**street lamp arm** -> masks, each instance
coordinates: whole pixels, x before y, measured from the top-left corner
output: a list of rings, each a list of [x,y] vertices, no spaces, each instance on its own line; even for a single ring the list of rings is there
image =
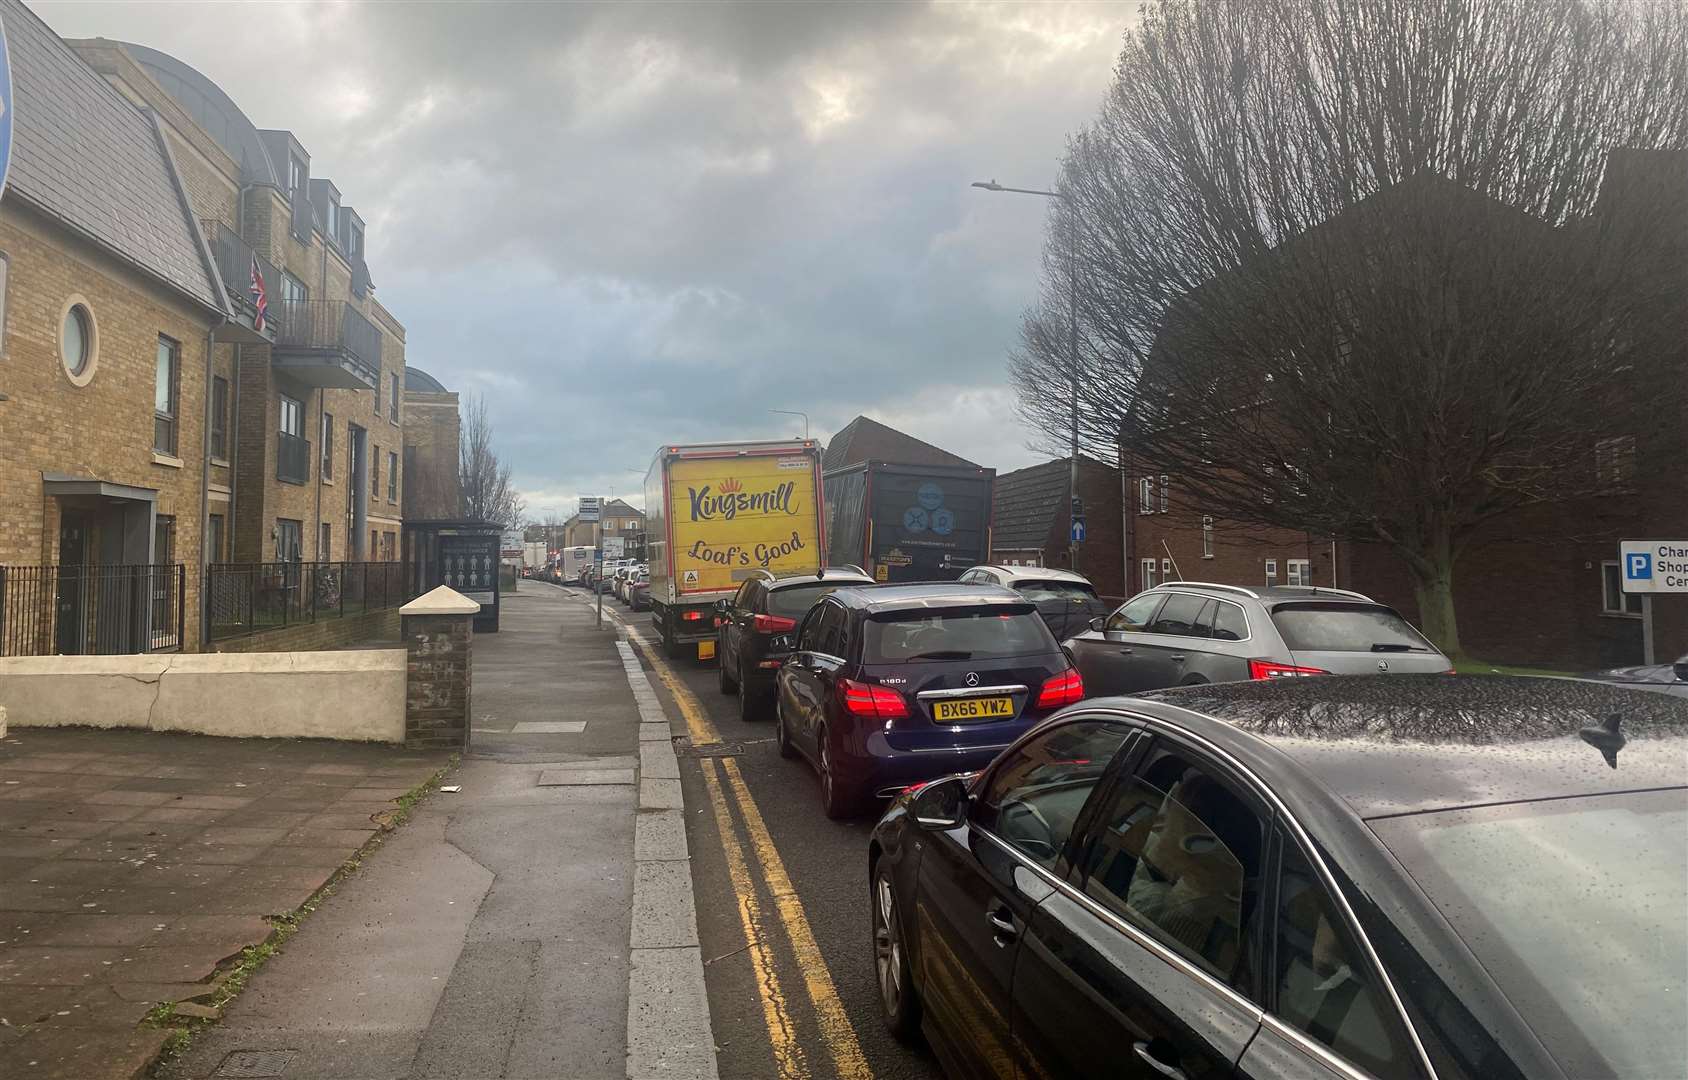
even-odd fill
[[[1036,189],[1027,189],[1002,185],[993,180],[985,182],[973,182],[970,186],[994,192],[1005,192],[1031,194],[1059,199],[1068,200],[1069,196],[1062,192]]]

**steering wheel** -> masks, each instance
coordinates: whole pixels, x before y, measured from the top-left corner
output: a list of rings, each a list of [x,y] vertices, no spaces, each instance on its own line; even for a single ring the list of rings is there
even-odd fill
[[[999,812],[1001,832],[1016,845],[1051,858],[1058,854],[1059,846],[1052,827],[1034,804],[1018,799],[1004,802]]]

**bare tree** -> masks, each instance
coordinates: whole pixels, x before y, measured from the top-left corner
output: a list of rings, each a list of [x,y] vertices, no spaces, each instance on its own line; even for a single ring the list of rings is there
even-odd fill
[[[1115,445],[1177,477],[1183,501],[1246,526],[1284,527],[1390,546],[1411,571],[1425,629],[1452,656],[1460,649],[1452,586],[1458,558],[1485,524],[1529,506],[1564,505],[1625,480],[1640,454],[1681,453],[1682,423],[1648,423],[1641,407],[1681,418],[1680,332],[1683,325],[1683,171],[1688,140],[1688,15],[1681,4],[1487,0],[1241,0],[1156,5],[1127,39],[1098,119],[1070,142],[1046,252],[1045,298],[1025,319],[1021,347],[1009,364],[1026,417],[1054,443],[1069,423],[1060,393],[1070,370],[1064,339],[1066,229],[1079,236],[1083,439],[1094,451]]]
[[[484,396],[469,394],[463,398],[463,418],[460,439],[460,471],[465,515],[471,519],[496,523],[506,529],[515,528],[521,523],[525,510],[524,500],[512,485],[510,466],[500,460],[493,448],[493,429]]]

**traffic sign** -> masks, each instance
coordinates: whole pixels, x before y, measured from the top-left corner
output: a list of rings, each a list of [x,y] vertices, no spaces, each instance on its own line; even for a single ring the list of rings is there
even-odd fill
[[[3,24],[0,24],[0,195],[3,195],[9,170],[13,131],[13,88],[10,68],[9,47]]]
[[[600,520],[600,498],[595,496],[578,496],[579,506],[578,517],[581,522],[596,522]]]
[[[1086,533],[1086,523],[1084,518],[1076,516],[1072,519],[1070,539],[1074,543],[1080,543],[1084,542]]]
[[[1688,594],[1688,540],[1654,541],[1626,541],[1620,543],[1621,588],[1624,593]]]
[[[1071,505],[1070,512],[1072,517],[1077,518],[1083,518],[1084,514],[1083,499],[1077,496],[1071,497]]]
[[[625,554],[625,538],[618,536],[605,536],[602,542],[605,555],[610,558],[622,558]]]

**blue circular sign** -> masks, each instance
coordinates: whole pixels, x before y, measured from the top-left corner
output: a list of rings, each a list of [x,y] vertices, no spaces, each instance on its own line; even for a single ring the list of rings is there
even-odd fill
[[[935,510],[942,506],[944,501],[944,493],[942,488],[934,482],[926,482],[921,485],[917,492],[917,500],[920,506],[928,510]]]
[[[934,533],[941,536],[948,536],[954,529],[954,513],[947,508],[934,511],[931,518],[931,528]]]
[[[926,510],[919,507],[909,507],[903,515],[903,527],[906,532],[919,533],[927,530],[929,523],[929,516]]]

